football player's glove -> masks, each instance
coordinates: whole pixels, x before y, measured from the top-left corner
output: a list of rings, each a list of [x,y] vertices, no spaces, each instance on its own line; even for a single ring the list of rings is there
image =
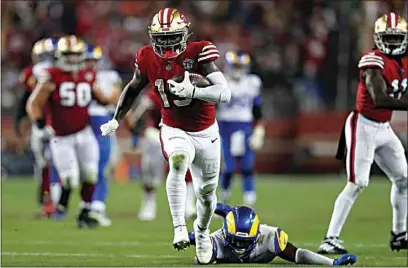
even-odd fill
[[[110,136],[116,131],[119,126],[119,124],[117,120],[113,118],[113,119],[102,125],[101,125],[100,129],[102,133],[102,136]]]
[[[172,80],[168,80],[169,87],[169,91],[173,94],[179,97],[184,98],[193,98],[195,86],[191,83],[189,71],[185,71],[183,80],[180,84]]]
[[[249,145],[252,150],[257,151],[261,149],[263,147],[265,134],[265,127],[262,125],[257,125],[254,129],[253,133],[252,134],[249,139]]]

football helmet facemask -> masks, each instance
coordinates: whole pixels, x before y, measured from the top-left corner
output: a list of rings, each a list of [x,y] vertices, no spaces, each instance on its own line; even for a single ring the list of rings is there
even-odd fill
[[[376,46],[379,50],[385,54],[394,56],[406,54],[407,50],[408,42],[408,38],[407,21],[396,13],[390,12],[377,19],[375,23],[374,35],[374,39]]]
[[[236,80],[240,80],[241,77],[245,74],[249,72],[251,60],[249,54],[243,52],[237,51],[230,51],[226,53],[225,58],[225,70],[228,75],[232,78]]]
[[[166,59],[171,59],[175,58],[185,51],[187,44],[187,40],[190,35],[188,31],[189,30],[190,22],[187,21],[183,14],[176,9],[170,8],[164,8],[159,11],[153,18],[151,25],[148,27],[149,31],[150,40],[155,53],[160,57]]]

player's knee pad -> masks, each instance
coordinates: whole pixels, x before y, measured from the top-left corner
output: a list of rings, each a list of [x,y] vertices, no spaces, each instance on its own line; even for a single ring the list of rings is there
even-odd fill
[[[86,183],[95,184],[97,182],[98,178],[98,174],[97,170],[94,170],[91,169],[84,171],[82,180]]]
[[[67,189],[69,189],[73,190],[78,188],[79,186],[79,178],[76,176],[72,176],[73,175],[69,176],[60,176],[61,186]]]
[[[367,186],[368,185],[360,184],[356,183],[348,182],[345,187],[343,191],[343,195],[344,194],[351,199],[355,200],[358,196]]]
[[[179,151],[181,152],[175,152],[170,155],[169,158],[170,172],[174,172],[181,173],[185,174],[187,171],[189,163],[189,156],[187,152]]]
[[[395,185],[396,188],[399,194],[407,194],[408,190],[408,179],[406,178],[400,178],[402,179],[394,180],[392,184]]]

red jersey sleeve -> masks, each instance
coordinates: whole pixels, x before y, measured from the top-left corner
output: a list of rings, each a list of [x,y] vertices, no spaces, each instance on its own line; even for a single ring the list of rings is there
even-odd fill
[[[200,43],[201,47],[201,51],[199,52],[198,59],[198,63],[206,63],[217,60],[219,57],[219,52],[217,48],[212,42],[208,41],[201,41]]]
[[[135,59],[135,67],[139,69],[141,73],[147,76],[146,56],[148,53],[147,54],[147,49],[146,47],[142,47],[137,53]]]
[[[383,69],[384,67],[384,61],[382,57],[379,53],[374,52],[376,51],[371,51],[366,53],[361,57],[361,58],[358,64],[358,68],[362,69],[369,68],[378,68]]]

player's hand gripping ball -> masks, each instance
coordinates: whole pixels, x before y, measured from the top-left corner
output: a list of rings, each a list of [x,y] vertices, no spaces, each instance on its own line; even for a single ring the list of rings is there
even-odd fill
[[[179,97],[184,98],[194,98],[195,88],[198,87],[206,87],[211,85],[211,83],[208,79],[203,76],[199,74],[194,73],[190,73],[187,71],[185,71],[184,76],[178,76],[168,80],[169,87],[169,91],[173,94]]]

